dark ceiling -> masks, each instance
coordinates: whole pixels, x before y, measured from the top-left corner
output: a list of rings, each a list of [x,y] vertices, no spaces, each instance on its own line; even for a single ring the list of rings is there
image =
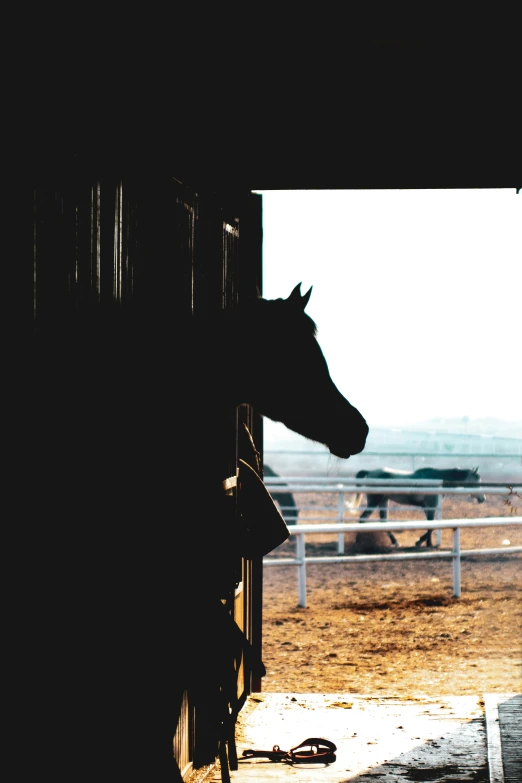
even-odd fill
[[[140,68],[132,64],[113,85],[98,77],[93,94],[76,85],[75,93],[36,94],[23,162],[37,183],[83,171],[95,176],[174,176],[196,187],[264,189],[422,187],[496,187],[514,185],[515,166],[510,156],[513,146],[506,95],[509,91],[509,63],[481,42],[414,41],[373,39],[326,57],[312,51],[292,57],[292,50],[284,64],[264,52],[238,64],[206,63],[204,71],[184,70],[180,79],[179,66],[160,70],[155,60]]]

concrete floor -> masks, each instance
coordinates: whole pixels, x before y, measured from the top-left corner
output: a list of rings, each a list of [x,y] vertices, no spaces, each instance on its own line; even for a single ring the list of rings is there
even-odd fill
[[[512,694],[435,698],[419,696],[410,700],[349,694],[288,694],[261,693],[251,695],[240,716],[236,732],[238,769],[230,773],[231,783],[265,783],[288,780],[294,783],[378,783],[410,783],[414,781],[431,781],[439,783],[509,783],[522,780],[522,769],[517,779],[518,762],[515,758],[515,777],[505,773],[502,757],[499,716],[499,705],[517,705],[518,729],[511,728],[511,737],[516,737],[520,726],[519,696]],[[246,749],[271,750],[275,744],[285,751],[312,737],[328,739],[337,746],[336,760],[329,764],[288,764],[261,758],[244,758],[241,753]],[[222,783],[219,765],[207,775],[205,783]]]

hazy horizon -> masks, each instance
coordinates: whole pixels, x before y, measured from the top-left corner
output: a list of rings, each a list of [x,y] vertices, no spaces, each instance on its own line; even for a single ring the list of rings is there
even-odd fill
[[[442,436],[446,434],[458,436],[468,435],[478,437],[482,436],[488,438],[510,438],[522,444],[522,421],[514,421],[484,418],[484,419],[471,420],[467,423],[460,422],[460,429],[457,422],[448,418],[440,423],[437,419],[408,423],[388,425],[382,424],[373,424],[370,428],[369,440],[377,433],[394,432],[436,434]],[[265,417],[263,421],[265,448],[269,443],[271,448],[280,444],[282,448],[290,443],[299,444],[305,449],[309,446],[313,450],[317,445],[293,431],[280,422],[275,422]]]

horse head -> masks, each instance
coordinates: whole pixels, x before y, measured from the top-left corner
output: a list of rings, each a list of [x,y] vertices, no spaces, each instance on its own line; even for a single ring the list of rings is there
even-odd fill
[[[362,415],[342,394],[332,380],[325,357],[316,337],[317,330],[314,321],[304,312],[313,288],[301,295],[300,282],[286,299],[267,300],[259,297],[247,308],[248,339],[242,359],[252,358],[247,370],[243,361],[244,381],[248,385],[246,402],[251,403],[258,412],[275,421],[281,422],[291,430],[311,440],[325,445],[334,456],[345,458],[363,451],[369,429]]]

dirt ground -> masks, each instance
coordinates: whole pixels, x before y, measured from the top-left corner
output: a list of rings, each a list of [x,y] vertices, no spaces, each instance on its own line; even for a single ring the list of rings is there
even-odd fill
[[[263,660],[268,672],[262,681],[262,692],[379,694],[404,698],[422,694],[430,696],[522,692],[522,554],[462,557],[460,599],[452,596],[452,560],[435,560],[307,565],[307,608],[298,608],[297,568],[293,566],[264,567],[263,622]],[[522,544],[522,527],[505,526],[461,530],[461,549],[506,547]],[[505,516],[508,523],[511,508],[498,496],[489,496],[483,504],[445,496],[443,510],[444,518],[461,518]],[[337,553],[337,536],[307,537],[307,555]],[[395,552],[414,551],[419,531],[410,531],[398,534],[400,548]],[[296,541],[292,538],[270,555],[294,555]],[[442,531],[441,549],[450,548],[452,531]],[[355,535],[345,537],[345,553],[353,551]]]

